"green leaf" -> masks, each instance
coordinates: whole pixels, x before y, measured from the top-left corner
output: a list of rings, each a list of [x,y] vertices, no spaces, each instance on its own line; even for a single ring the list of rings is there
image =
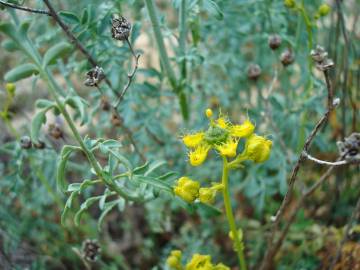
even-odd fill
[[[73,183],[69,185],[68,186],[66,191],[69,192],[79,191],[81,186],[81,183]]]
[[[69,52],[70,52],[72,47],[69,43],[65,42],[60,42],[49,49],[45,54],[43,60],[43,67],[45,67],[52,64],[55,64],[57,59],[62,57]]]
[[[108,147],[108,152],[109,152],[113,155],[114,155],[115,158],[119,160],[119,162],[123,164],[131,173],[132,169],[132,166],[129,160],[119,153],[114,151],[109,148]]]
[[[55,102],[45,99],[38,99],[35,104],[36,107],[40,109],[44,109],[45,108],[49,109],[51,107],[56,106]]]
[[[77,193],[78,192],[72,192],[67,200],[63,211],[61,217],[61,223],[64,227],[65,225],[65,220],[68,213],[72,206],[73,201]]]
[[[139,175],[134,175],[132,179],[137,182],[148,184],[154,187],[165,191],[171,193],[173,193],[173,189],[171,185],[154,177],[145,176]]]
[[[67,104],[76,110],[80,114],[81,124],[82,125],[84,125],[88,120],[88,115],[86,112],[85,106],[88,106],[88,104],[85,100],[78,96],[72,96],[67,98],[66,99],[65,104]]]
[[[205,0],[204,5],[205,8],[210,14],[214,15],[217,20],[222,20],[224,16],[223,12],[222,12],[217,4],[217,3],[212,0]]]
[[[75,146],[65,145],[62,149],[61,153],[60,154],[59,160],[57,168],[57,179],[56,177],[57,183],[57,187],[63,192],[65,192],[66,188],[65,174],[66,168],[66,164],[68,160],[71,153],[76,150],[81,150],[81,148]]]
[[[2,32],[4,33],[13,39],[16,43],[20,44],[21,40],[21,39],[18,33],[16,28],[15,28],[13,24],[9,23],[1,23],[0,26],[0,32]]]
[[[38,112],[32,120],[31,127],[31,137],[34,142],[38,142],[39,134],[42,124],[46,123],[46,111],[47,111],[46,109]]]
[[[1,45],[4,49],[10,52],[13,52],[20,49],[16,42],[12,41],[14,40],[7,39],[3,41]]]
[[[27,63],[16,67],[5,74],[4,77],[5,81],[10,82],[15,82],[22,79],[29,77],[34,74],[38,74],[39,72],[37,68],[34,64]]]
[[[166,161],[160,160],[161,161],[157,161],[153,162],[150,164],[148,169],[144,175],[144,176],[148,176],[149,175],[158,168],[166,164]]]
[[[136,174],[144,174],[148,168],[149,166],[149,162],[146,162],[144,165],[137,167],[133,170],[133,173]]]
[[[105,217],[119,202],[120,200],[124,200],[122,198],[120,199],[106,203],[105,203],[103,212],[102,213],[99,218],[97,226],[98,226],[98,230],[100,231]]]
[[[81,204],[80,208],[75,215],[74,220],[75,225],[78,226],[79,226],[82,214],[93,204],[98,200],[101,199],[102,196],[95,196],[97,197],[92,197],[87,199],[84,203]]]
[[[70,24],[75,24],[80,22],[80,21],[76,14],[68,11],[61,11],[57,13],[59,14],[58,15],[63,19],[65,23]]]

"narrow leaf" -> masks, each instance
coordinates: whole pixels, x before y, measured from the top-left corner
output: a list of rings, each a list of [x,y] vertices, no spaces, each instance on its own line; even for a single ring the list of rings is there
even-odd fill
[[[33,64],[28,63],[16,67],[5,74],[4,77],[5,81],[10,82],[15,82],[22,79],[29,77],[34,74],[38,74],[39,73],[37,67]]]
[[[69,43],[65,42],[60,42],[49,49],[45,54],[43,60],[43,67],[45,67],[52,64],[55,64],[57,59],[61,57],[70,51],[72,47]]]

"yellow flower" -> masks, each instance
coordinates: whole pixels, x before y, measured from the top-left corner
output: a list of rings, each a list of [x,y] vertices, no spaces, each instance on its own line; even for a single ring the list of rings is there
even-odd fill
[[[166,261],[167,265],[171,268],[178,270],[182,269],[181,262],[181,260],[182,254],[180,250],[172,250],[170,254]]]
[[[197,133],[185,135],[182,139],[184,144],[188,147],[191,148],[193,148],[199,145],[202,141],[204,137],[204,132],[197,132]]]
[[[243,124],[239,125],[235,125],[231,126],[230,130],[230,134],[235,137],[239,137],[239,138],[243,137],[247,137],[253,134],[255,127],[248,119],[246,120],[245,120]]]
[[[234,157],[236,156],[236,152],[239,140],[238,139],[230,138],[224,143],[216,146],[216,148],[220,153],[220,155],[228,157]]]
[[[229,123],[225,117],[224,116],[220,116],[216,121],[216,125],[221,128],[226,129],[229,127]]]
[[[174,188],[174,193],[178,196],[182,198],[184,200],[190,203],[192,202],[198,197],[200,185],[198,182],[194,181],[187,177],[182,177],[177,181],[177,185]]]
[[[193,166],[198,166],[202,164],[205,160],[207,156],[209,149],[210,151],[210,146],[203,144],[201,144],[195,148],[195,150],[189,152],[188,157],[189,155],[190,164]]]
[[[191,261],[186,264],[185,270],[212,270],[213,268],[213,266],[211,262],[211,256],[209,255],[202,255],[197,253],[193,255]]]
[[[265,161],[269,158],[272,145],[272,141],[269,140],[261,136],[259,136],[255,134],[252,134],[247,140],[245,146],[245,150],[243,154],[246,158],[255,162],[256,163],[260,163]]]
[[[207,109],[206,109],[205,113],[207,117],[207,118],[211,118],[213,114],[212,110],[209,108]]]
[[[199,190],[199,200],[203,203],[207,204],[211,204],[214,202],[217,191],[221,190],[223,187],[223,185],[218,183],[214,183],[211,187],[201,188]]]

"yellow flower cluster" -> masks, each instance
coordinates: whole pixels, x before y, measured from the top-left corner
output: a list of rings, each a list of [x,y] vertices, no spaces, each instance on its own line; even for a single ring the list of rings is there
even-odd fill
[[[190,261],[183,267],[180,262],[181,258],[181,251],[177,250],[174,251],[173,250],[167,260],[167,264],[171,269],[182,270],[230,270],[230,268],[221,263],[214,265],[211,261],[211,256],[209,255],[202,255],[197,253],[193,255]]]
[[[190,149],[188,155],[190,164],[193,166],[199,166],[206,160],[209,150],[212,149],[216,150],[221,156],[229,158],[235,158],[237,155],[237,151],[239,140],[243,138],[247,139],[244,152],[241,154],[242,160],[252,160],[257,163],[266,161],[270,155],[271,145],[271,141],[263,137],[253,134],[255,127],[249,120],[244,121],[241,125],[234,125],[225,117],[221,115],[216,119],[212,119],[213,112],[208,108],[205,113],[210,120],[210,124],[207,130],[184,135],[182,138],[183,143]]]
[[[170,268],[178,270],[182,270],[183,269],[181,264],[181,260],[182,254],[180,250],[172,250],[166,262],[167,264]]]
[[[174,188],[174,193],[178,196],[180,197],[187,202],[191,203],[198,199],[201,201],[199,202],[210,204],[214,202],[217,191],[221,190],[224,186],[221,184],[215,183],[210,187],[200,187],[200,183],[191,179],[188,177],[182,177],[178,179],[177,184]]]
[[[241,244],[241,249],[244,249],[243,236],[243,232],[241,228],[239,230],[238,228],[238,232],[237,235]],[[232,231],[229,232],[229,237],[234,243],[234,250],[236,251],[237,249],[235,245],[234,238]]]

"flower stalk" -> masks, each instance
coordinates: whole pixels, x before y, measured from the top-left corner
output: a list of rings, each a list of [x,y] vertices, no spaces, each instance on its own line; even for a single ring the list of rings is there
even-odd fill
[[[222,175],[223,193],[223,197],[225,208],[226,215],[229,226],[233,237],[239,262],[239,266],[241,270],[245,270],[247,269],[246,262],[243,249],[243,246],[240,240],[236,226],[234,215],[232,210],[231,203],[229,188],[228,177],[228,171],[229,171],[227,158],[223,156],[223,170]]]

